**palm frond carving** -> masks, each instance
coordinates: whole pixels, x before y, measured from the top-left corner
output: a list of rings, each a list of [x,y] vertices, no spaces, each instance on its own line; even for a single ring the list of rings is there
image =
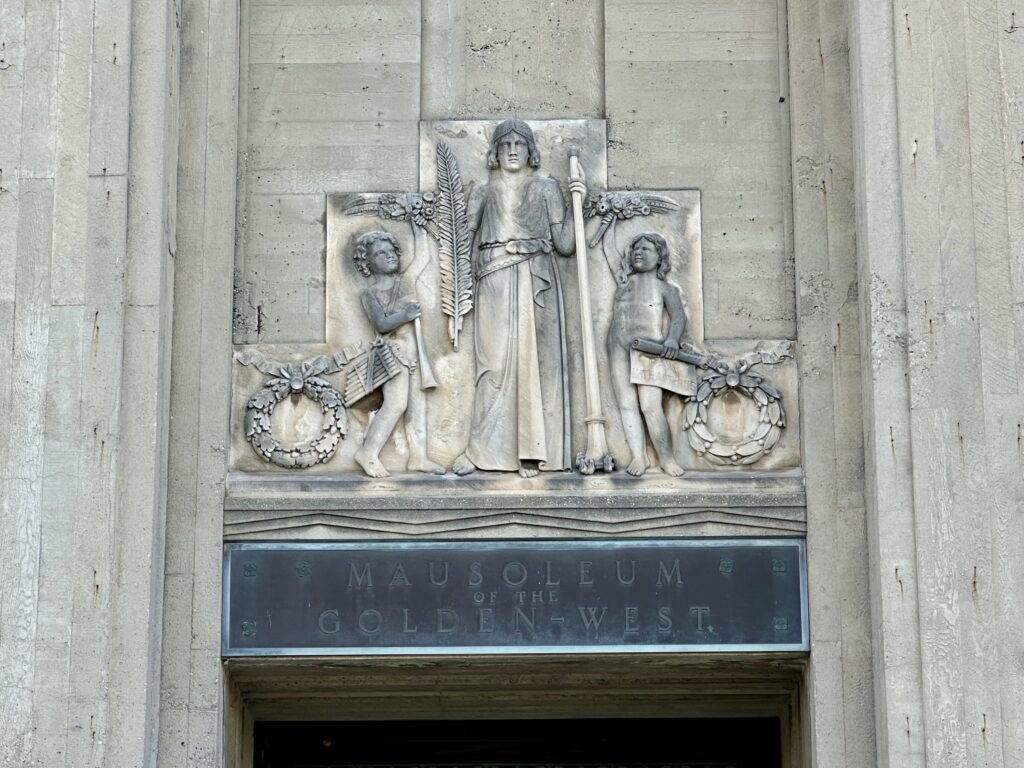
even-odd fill
[[[437,191],[435,220],[439,247],[441,303],[443,313],[449,317],[449,335],[455,350],[459,349],[459,334],[464,316],[472,310],[473,281],[471,259],[471,247],[465,196],[456,158],[444,141],[437,144]]]

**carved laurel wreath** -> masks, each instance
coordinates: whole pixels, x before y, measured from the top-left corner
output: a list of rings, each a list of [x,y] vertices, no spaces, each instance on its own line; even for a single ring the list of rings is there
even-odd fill
[[[320,374],[336,372],[340,366],[338,360],[322,356],[297,364],[275,363],[268,362],[257,353],[236,353],[236,359],[246,365],[251,365],[272,376],[246,403],[245,434],[255,452],[265,460],[283,468],[306,468],[325,462],[331,458],[347,431],[348,419],[342,395],[327,380],[320,378]],[[321,407],[323,417],[319,434],[298,443],[286,443],[272,436],[271,419],[275,407],[288,395],[300,393]]]
[[[775,349],[762,348],[731,364],[719,364],[716,368],[717,372],[705,378],[698,387],[696,394],[686,402],[683,412],[683,428],[694,451],[710,462],[721,465],[750,465],[760,460],[772,450],[778,442],[786,425],[786,420],[781,393],[761,376],[748,370],[759,362],[774,363],[791,356],[788,343]],[[712,400],[729,391],[734,391],[753,399],[759,407],[758,420],[752,428],[748,428],[743,440],[735,443],[725,442],[712,432],[708,424],[708,410]]]

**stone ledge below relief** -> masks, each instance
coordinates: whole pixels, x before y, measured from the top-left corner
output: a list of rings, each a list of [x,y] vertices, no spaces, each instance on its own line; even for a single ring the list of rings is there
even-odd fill
[[[620,475],[584,479],[571,473],[550,474],[535,481],[481,473],[468,478],[405,476],[376,481],[352,475],[305,477],[232,473],[228,478],[224,534],[226,539],[257,539],[483,538],[803,535],[806,531],[805,493],[800,471],[748,473],[688,472],[683,490],[678,480],[650,478],[638,489],[636,480]]]

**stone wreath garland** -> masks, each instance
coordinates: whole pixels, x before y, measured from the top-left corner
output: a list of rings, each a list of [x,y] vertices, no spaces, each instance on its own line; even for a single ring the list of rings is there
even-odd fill
[[[348,419],[342,395],[326,380],[319,376],[339,371],[341,361],[322,356],[298,364],[270,363],[256,353],[236,353],[236,359],[243,364],[250,365],[272,376],[246,403],[245,434],[255,452],[265,460],[283,468],[308,468],[327,461],[333,456],[348,427]],[[272,436],[271,419],[275,407],[288,395],[300,393],[318,404],[322,410],[323,418],[319,434],[299,443],[287,443]]]
[[[339,372],[349,361],[344,353],[316,357],[301,363],[271,363],[254,351],[235,352],[236,359],[271,376],[246,402],[245,434],[254,451],[265,460],[283,468],[308,468],[327,461],[332,457],[348,429],[348,418],[343,395],[320,375]],[[751,465],[768,455],[778,442],[786,425],[781,393],[761,375],[751,372],[752,367],[761,363],[774,364],[792,356],[790,341],[771,346],[763,345],[737,361],[726,363],[716,356],[694,351],[685,360],[716,371],[703,379],[694,396],[687,399],[683,411],[683,428],[694,451],[709,462],[720,465]],[[274,408],[290,394],[302,394],[320,406],[323,416],[320,433],[299,443],[283,442],[272,435],[271,421]],[[755,401],[759,408],[758,420],[740,442],[726,442],[712,432],[708,420],[708,411],[713,400],[729,391],[735,391]]]
[[[749,465],[755,463],[771,452],[779,440],[786,425],[785,412],[782,403],[782,394],[762,376],[750,372],[751,367],[759,363],[775,364],[785,357],[791,357],[789,343],[775,348],[760,347],[752,353],[732,363],[717,362],[711,366],[717,371],[700,382],[695,395],[687,400],[683,412],[683,429],[687,434],[689,443],[698,455],[715,464],[724,465]],[[708,422],[708,410],[712,400],[729,391],[735,391],[753,399],[759,408],[758,420],[752,428],[748,428],[742,441],[733,443],[723,441],[711,431]]]

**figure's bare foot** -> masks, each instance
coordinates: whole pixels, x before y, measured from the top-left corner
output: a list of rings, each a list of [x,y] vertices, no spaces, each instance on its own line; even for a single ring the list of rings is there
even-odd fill
[[[676,459],[670,457],[670,458],[661,460],[661,465],[663,472],[667,475],[675,477],[681,477],[684,473],[684,469],[674,460]]]
[[[637,477],[642,476],[648,467],[646,457],[642,456],[638,457],[632,458],[630,463],[626,468],[626,472],[631,475]]]
[[[470,474],[476,470],[475,464],[464,453],[458,457],[453,464],[452,469],[456,475],[463,476]]]
[[[535,461],[521,461],[518,472],[521,477],[528,478],[539,476],[539,463]]]
[[[427,473],[437,475],[444,475],[447,471],[445,467],[435,462],[424,456],[425,457],[411,457],[408,463],[408,470],[413,471]]]
[[[377,456],[371,455],[362,448],[355,452],[353,459],[362,467],[366,475],[373,478],[383,478],[391,476]]]

